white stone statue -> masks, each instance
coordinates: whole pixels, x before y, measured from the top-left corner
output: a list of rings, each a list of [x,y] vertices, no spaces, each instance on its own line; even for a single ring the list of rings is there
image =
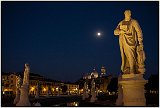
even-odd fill
[[[29,65],[27,64],[25,64],[25,69],[24,74],[23,83],[20,89],[20,99],[18,103],[17,102],[16,106],[31,106],[30,102],[29,101],[28,93],[29,87],[29,70],[30,72]]]
[[[25,64],[25,68],[23,81],[23,85],[29,85],[29,70],[30,72],[29,64]]]
[[[46,97],[49,97],[50,95],[50,91],[49,86],[47,92]]]
[[[19,102],[20,98],[20,94],[21,80],[22,80],[20,76],[21,75],[17,76],[16,77],[16,96],[14,100],[13,104],[17,104]]]
[[[88,86],[86,81],[84,84],[83,91],[83,95],[82,100],[84,100],[89,97],[88,92]]]
[[[144,86],[147,82],[148,81],[143,78],[143,75],[145,71],[144,63],[145,59],[145,54],[143,48],[143,36],[142,31],[137,21],[131,18],[131,12],[130,10],[126,10],[124,13],[125,17],[118,25],[116,29],[114,31],[114,35],[120,36],[119,37],[119,42],[122,60],[122,62],[121,69],[123,73],[122,76],[119,77],[118,84],[118,98],[116,102],[116,105],[120,106],[124,105],[125,106],[145,106],[146,104],[146,102],[144,90]]]
[[[95,83],[94,79],[92,79],[91,84],[91,92],[92,98],[91,96],[90,102],[94,102],[98,99],[96,97],[97,93],[96,95]]]
[[[114,35],[119,36],[119,41],[120,49],[121,53],[122,61],[121,69],[124,74],[144,74],[145,70],[144,65],[145,58],[145,54],[143,48],[143,36],[142,31],[137,21],[131,18],[131,12],[130,10],[126,10],[124,13],[125,17],[124,20],[123,20],[119,23],[117,27],[114,31]]]
[[[39,83],[37,83],[36,89],[36,93],[35,98],[38,99],[39,97]]]

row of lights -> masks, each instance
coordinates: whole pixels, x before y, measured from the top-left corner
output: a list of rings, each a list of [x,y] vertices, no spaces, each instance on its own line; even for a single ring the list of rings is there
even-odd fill
[[[35,89],[35,87],[31,87],[31,89],[29,90],[34,91]],[[47,91],[47,90],[44,86],[43,91]],[[58,89],[60,88],[56,87],[56,91],[58,91]],[[52,88],[52,91],[54,91],[54,88]]]

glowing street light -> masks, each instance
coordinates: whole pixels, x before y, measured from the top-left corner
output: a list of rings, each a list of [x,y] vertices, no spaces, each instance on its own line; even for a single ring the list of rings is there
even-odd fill
[[[31,87],[31,91],[34,91],[35,88],[33,87]]]
[[[43,91],[46,91],[46,88],[43,88]]]

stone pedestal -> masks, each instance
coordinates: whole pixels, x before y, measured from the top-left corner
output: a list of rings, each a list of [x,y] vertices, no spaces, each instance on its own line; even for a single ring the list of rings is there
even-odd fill
[[[91,98],[90,101],[91,102],[95,102],[97,100],[96,93],[93,93]]]
[[[21,93],[20,95],[20,99],[18,103],[17,102],[16,106],[31,106],[30,101],[29,103],[28,92],[28,85],[22,85],[20,89]]]
[[[36,92],[35,98],[38,99],[39,99],[39,85],[37,83]]]
[[[35,98],[38,99],[39,99],[39,93],[36,92]]]
[[[144,75],[138,74],[125,74],[127,75],[122,75],[122,80],[118,83],[122,85],[123,93],[123,100],[124,106],[146,106],[145,92],[144,87],[144,86],[147,82],[148,81],[144,79],[143,76]]]
[[[47,91],[46,97],[49,97],[49,91]]]
[[[20,98],[20,91],[18,87],[16,90],[16,96],[14,100],[13,104],[17,104],[19,102]]]
[[[82,100],[84,100],[88,98],[89,98],[89,96],[86,90],[83,94]]]
[[[123,106],[123,94],[122,85],[118,84],[118,99],[116,101],[116,105],[119,106]]]

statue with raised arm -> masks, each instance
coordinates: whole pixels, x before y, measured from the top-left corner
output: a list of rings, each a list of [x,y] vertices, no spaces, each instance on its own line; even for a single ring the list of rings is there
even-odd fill
[[[143,36],[142,31],[137,21],[131,18],[131,12],[130,10],[126,10],[124,13],[125,18],[119,23],[117,27],[114,31],[114,35],[119,36],[119,42],[121,54],[122,62],[121,69],[124,75],[125,74],[144,74],[145,70],[144,64],[145,58],[145,54],[143,48]]]

